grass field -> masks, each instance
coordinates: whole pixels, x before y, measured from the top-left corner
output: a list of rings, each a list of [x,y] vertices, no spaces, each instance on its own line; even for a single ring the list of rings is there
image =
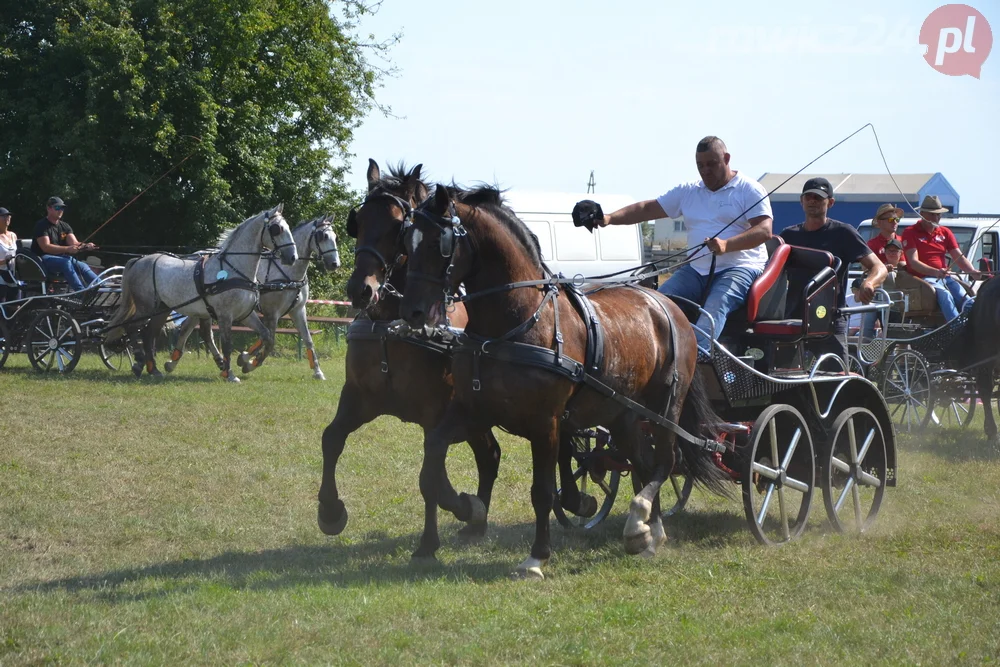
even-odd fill
[[[341,537],[327,538],[316,528],[316,498],[321,472],[320,433],[334,413],[343,377],[343,358],[325,358],[326,383],[311,381],[307,367],[290,355],[270,361],[238,386],[225,385],[206,358],[186,357],[178,372],[159,383],[112,374],[89,354],[70,377],[37,376],[19,354],[0,374],[0,664],[316,664],[650,664],[658,662],[725,664],[978,664],[1000,660],[1000,462],[975,425],[968,433],[941,431],[901,440],[898,487],[889,490],[874,533],[858,538],[830,533],[819,500],[804,538],[779,549],[760,548],[747,531],[740,503],[696,492],[686,512],[667,524],[669,542],[652,562],[625,556],[620,539],[628,500],[623,493],[612,517],[590,534],[554,527],[554,555],[543,582],[510,581],[508,574],[527,554],[533,533],[527,444],[501,433],[504,452],[487,539],[472,544],[459,540],[455,519],[442,514],[442,546],[437,566],[413,566],[408,562],[423,522],[416,477],[421,455],[419,429],[383,417],[352,436],[340,467],[340,485],[352,519]],[[475,490],[472,456],[464,445],[454,447],[448,468],[458,489]]]

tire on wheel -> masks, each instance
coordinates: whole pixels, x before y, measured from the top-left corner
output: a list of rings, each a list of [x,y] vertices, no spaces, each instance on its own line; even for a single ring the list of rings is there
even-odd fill
[[[36,371],[45,372],[54,369],[61,373],[69,373],[75,368],[82,352],[82,338],[80,326],[74,318],[66,312],[58,309],[44,309],[37,312],[29,327],[26,338],[26,347],[29,360]]]
[[[978,397],[974,378],[960,375],[952,371],[942,371],[933,374],[934,386],[930,400],[929,407],[922,423],[923,428],[934,426],[949,428],[967,428],[974,419]]]
[[[3,368],[9,355],[10,350],[9,337],[9,329],[5,321],[0,316],[0,369]]]
[[[824,501],[829,521],[837,532],[864,533],[871,528],[880,509],[887,481],[887,460],[884,434],[876,416],[866,408],[848,408],[837,417],[832,428],[830,445],[823,462],[821,479]]]
[[[116,371],[130,371],[135,360],[132,348],[126,337],[124,336],[111,343],[101,342],[98,349],[99,354],[103,363],[109,370]]]
[[[621,473],[618,469],[600,466],[600,455],[595,455],[594,446],[595,435],[590,435],[591,431],[573,435],[571,439],[573,449],[572,460],[573,481],[578,484],[581,493],[595,495],[598,506],[596,513],[589,517],[577,517],[567,514],[561,504],[561,488],[557,490],[553,506],[553,513],[560,524],[567,528],[581,528],[588,530],[598,525],[609,515],[615,501],[620,483]],[[613,451],[613,445],[608,450]]]
[[[811,506],[816,474],[812,438],[804,418],[794,407],[784,404],[772,404],[761,413],[753,426],[748,444],[744,450],[741,474],[744,509],[751,532],[760,543],[767,545],[779,545],[797,538],[805,528]]]
[[[930,373],[926,361],[922,355],[912,350],[903,350],[894,355],[887,363],[881,382],[880,389],[888,406],[890,417],[898,431],[913,432],[920,428],[927,418],[927,414],[930,409],[933,390]]]

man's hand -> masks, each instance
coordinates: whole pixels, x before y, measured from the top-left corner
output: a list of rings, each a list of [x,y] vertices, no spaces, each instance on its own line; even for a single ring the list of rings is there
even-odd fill
[[[727,241],[716,237],[705,239],[706,246],[713,254],[720,255],[727,253]]]
[[[861,283],[861,284],[858,290],[858,299],[862,304],[867,305],[873,300],[875,293],[875,286],[870,282],[866,280]]]
[[[940,278],[945,278],[949,275],[950,271],[946,268],[941,268],[941,269],[936,270],[935,277]]]

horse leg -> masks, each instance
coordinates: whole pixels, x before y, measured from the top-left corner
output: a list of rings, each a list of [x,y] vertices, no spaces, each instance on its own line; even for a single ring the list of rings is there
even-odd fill
[[[175,369],[183,355],[187,341],[190,335],[197,323],[192,318],[187,317],[177,332],[177,339],[169,360],[164,365],[164,369],[169,373]]]
[[[498,442],[490,429],[486,429],[479,433],[471,433],[468,443],[474,454],[479,478],[478,490],[476,496],[481,506],[481,519],[477,516],[470,517],[468,524],[459,530],[459,534],[465,537],[481,537],[485,534],[487,527],[487,517],[494,484],[498,474],[501,455],[501,450]],[[470,505],[470,512],[475,516],[477,509],[472,507],[472,497],[464,493],[460,496]]]
[[[320,368],[319,361],[315,351],[314,343],[311,335],[306,317],[305,305],[305,301],[302,300],[299,307],[294,308],[290,314],[295,326],[298,331],[306,349],[306,354],[310,367],[313,371],[313,378],[317,380],[325,380],[325,376]]]
[[[328,535],[339,535],[348,523],[348,514],[344,503],[339,498],[336,482],[336,472],[337,464],[346,444],[346,440],[349,435],[377,416],[364,408],[374,402],[364,400],[364,395],[360,389],[345,384],[340,394],[337,412],[332,422],[325,428],[322,436],[323,472],[318,498],[318,524],[321,531]]]
[[[143,344],[145,367],[147,373],[155,378],[163,378],[162,374],[157,368],[155,362],[155,340],[158,333],[163,327],[169,316],[169,312],[164,312],[151,317],[144,330],[143,335]]]
[[[562,508],[567,511],[581,517],[591,517],[596,514],[598,507],[597,499],[593,496],[580,492],[573,473],[572,462],[573,445],[572,440],[573,433],[564,429],[560,433],[560,442],[558,456],[561,489],[559,501]]]
[[[639,554],[648,558],[654,556],[657,549],[666,539],[660,516],[659,491],[672,468],[673,458],[674,434],[658,428],[653,432],[658,436],[655,448],[650,438],[643,433],[640,425],[634,417],[623,418],[612,432],[613,441],[629,447],[634,468],[633,475],[638,473],[642,488],[632,501],[623,534],[624,547],[628,554]],[[678,415],[670,413],[667,418],[673,421]]]
[[[246,374],[261,365],[268,355],[273,351],[274,343],[274,332],[277,322],[277,317],[268,317],[267,323],[263,322],[254,311],[246,318],[246,322],[259,334],[259,340],[262,344],[260,350],[248,364],[241,364],[242,369]],[[242,353],[239,359],[243,359]],[[258,347],[255,343],[254,347]]]
[[[212,327],[212,321],[209,317],[199,321],[199,332],[207,351],[212,357],[220,371],[223,370],[224,366],[222,355],[215,342]]]
[[[531,502],[535,512],[536,526],[535,538],[529,557],[517,566],[513,577],[527,579],[545,579],[541,569],[551,557],[550,517],[555,495],[555,471],[559,445],[559,419],[552,417],[548,433],[532,438],[531,445],[533,468],[533,477],[531,491]]]
[[[992,400],[994,373],[993,364],[985,364],[979,368],[976,374],[976,378],[977,392],[983,404],[984,416],[984,428],[987,438],[997,444],[997,434],[998,432],[992,408]]]
[[[240,380],[231,369],[230,361],[233,347],[232,338],[232,316],[224,315],[219,318],[220,337],[222,345],[222,350],[223,368],[220,375],[229,382],[238,383]]]
[[[411,555],[414,560],[434,560],[436,551],[440,546],[437,518],[437,510],[440,503],[446,509],[455,513],[460,513],[465,509],[447,478],[445,463],[447,452],[451,444],[468,440],[468,420],[464,410],[453,400],[449,405],[442,420],[435,428],[425,433],[424,446],[424,456],[420,473],[419,484],[425,507],[425,519],[424,528],[417,550]]]

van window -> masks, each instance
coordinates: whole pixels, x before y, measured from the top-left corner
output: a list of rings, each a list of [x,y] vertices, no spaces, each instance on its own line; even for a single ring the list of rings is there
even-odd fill
[[[552,261],[553,257],[552,248],[552,243],[549,220],[531,219],[521,218],[526,225],[538,238],[543,261]]]
[[[600,247],[601,259],[607,261],[630,261],[641,262],[640,250],[635,226],[628,225],[610,226],[598,229],[597,235]]]
[[[597,254],[596,239],[595,235],[582,228],[577,228],[570,222],[553,222],[553,228],[555,233],[556,251],[556,259],[562,261],[597,260]]]

